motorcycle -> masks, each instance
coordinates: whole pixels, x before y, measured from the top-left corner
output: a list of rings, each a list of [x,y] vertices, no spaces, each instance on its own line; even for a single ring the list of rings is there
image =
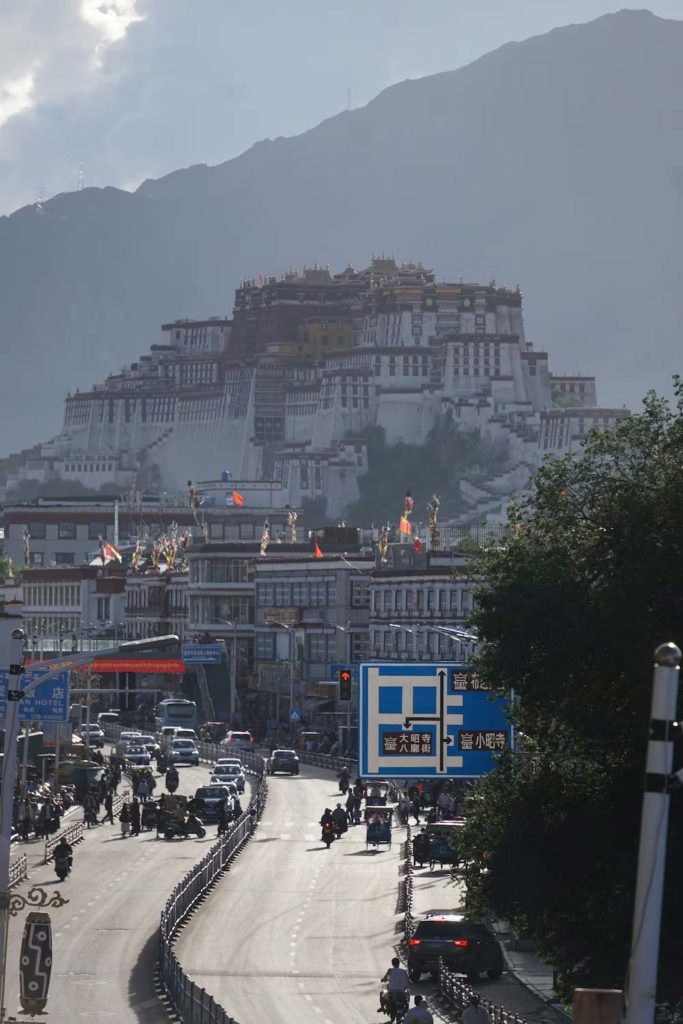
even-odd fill
[[[346,822],[339,821],[334,823],[334,831],[336,839],[340,839],[343,834],[348,830],[348,826]]]
[[[206,830],[198,818],[194,815],[190,814],[185,822],[179,822],[174,819],[166,823],[165,832],[165,837],[168,841],[176,836],[186,838],[195,835],[199,838],[204,838],[206,834]]]
[[[71,870],[72,864],[72,858],[69,854],[56,857],[55,862],[55,870],[60,882],[64,882]]]
[[[386,991],[382,991],[380,995],[380,1001],[385,1013],[388,1015],[392,1023],[401,1024],[409,1008],[409,996],[407,992],[392,992],[391,995]]]
[[[178,789],[179,781],[179,777],[177,771],[168,771],[165,778],[165,783],[167,791],[172,794]]]
[[[335,838],[335,830],[332,822],[325,822],[322,827],[322,835],[321,837],[328,850]]]

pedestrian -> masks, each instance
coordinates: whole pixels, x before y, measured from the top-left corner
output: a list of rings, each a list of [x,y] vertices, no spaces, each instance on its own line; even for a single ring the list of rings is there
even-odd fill
[[[150,788],[147,780],[144,776],[140,778],[137,787],[137,795],[141,803],[146,803],[148,797],[150,792]]]
[[[420,825],[420,799],[418,794],[411,800],[411,814],[414,816],[416,824]]]
[[[233,798],[233,805],[232,812],[233,820],[235,820],[243,815],[243,810],[240,803],[238,795]]]
[[[141,819],[140,804],[135,796],[130,807],[130,816],[132,835],[136,836],[140,834]]]
[[[350,822],[352,822],[353,816],[353,811],[355,799],[354,794],[352,789],[349,789],[347,796],[345,805],[348,817]]]
[[[491,1017],[488,1011],[479,1004],[479,997],[476,993],[472,993],[469,997],[468,1004],[461,1017],[462,1024],[491,1024]]]
[[[108,791],[105,796],[104,801],[105,814],[100,823],[105,823],[108,819],[112,825],[114,824],[113,811],[113,795],[111,791]]]
[[[224,798],[219,803],[217,807],[217,831],[219,836],[223,834],[227,831],[228,821],[228,817],[226,799]]]
[[[129,805],[126,801],[124,801],[118,816],[120,821],[122,838],[124,838],[128,836],[130,829],[131,817]]]
[[[84,821],[88,830],[92,827],[91,826],[97,823],[97,811],[93,794],[89,792],[86,794],[83,806],[84,812]]]
[[[354,791],[353,820],[356,825],[360,824],[361,819],[361,815],[362,797],[357,791]]]
[[[418,994],[414,996],[414,1007],[408,1010],[403,1020],[405,1024],[433,1024],[433,1018],[422,995]]]
[[[49,799],[41,805],[38,816],[37,828],[39,831],[40,838],[47,838],[50,830],[51,808]]]

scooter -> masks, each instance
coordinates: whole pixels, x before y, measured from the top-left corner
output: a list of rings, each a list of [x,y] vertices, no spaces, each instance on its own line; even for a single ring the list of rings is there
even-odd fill
[[[169,840],[177,836],[184,838],[195,835],[199,838],[203,838],[206,834],[206,830],[197,817],[192,814],[188,816],[187,820],[181,823],[175,820],[170,821],[166,824],[165,833],[165,838]]]
[[[341,794],[344,795],[346,794],[349,788],[349,775],[342,771],[339,777],[339,789]]]
[[[58,877],[61,882],[65,881],[71,870],[72,862],[72,858],[67,855],[58,857],[55,861],[55,870]]]
[[[380,995],[380,1002],[385,1012],[392,1023],[401,1024],[409,1008],[409,996],[407,992],[393,992],[390,997],[388,991],[382,991]]]
[[[172,794],[178,789],[179,781],[179,777],[177,771],[173,770],[169,770],[166,774],[165,781],[166,788],[169,793]]]
[[[335,838],[335,832],[334,825],[330,822],[326,822],[322,827],[322,835],[321,837],[328,850]]]

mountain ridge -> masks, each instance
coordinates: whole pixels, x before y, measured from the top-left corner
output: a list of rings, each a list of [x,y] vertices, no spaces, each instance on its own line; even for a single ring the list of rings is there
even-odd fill
[[[682,23],[666,21],[648,12],[627,11],[504,45],[464,67],[390,85],[364,107],[339,113],[299,135],[259,141],[242,154],[216,165],[197,164],[145,181],[133,193],[110,186],[61,195],[0,219],[0,299],[6,372],[0,385],[10,423],[1,448],[9,451],[58,433],[63,391],[90,385],[146,350],[162,321],[230,312],[233,289],[240,279],[317,261],[335,266],[366,263],[372,250],[419,257],[446,280],[462,272],[468,279],[519,281],[524,293],[528,333],[538,348],[549,348],[556,372],[596,372],[604,404],[635,403],[649,385],[662,388],[676,364],[678,324],[683,313],[677,282],[683,173],[683,120],[680,109]],[[35,366],[49,362],[49,380],[36,375]]]

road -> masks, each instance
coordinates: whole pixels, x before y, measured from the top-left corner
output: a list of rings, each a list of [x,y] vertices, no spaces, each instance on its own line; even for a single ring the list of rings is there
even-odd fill
[[[339,798],[334,775],[302,765],[299,778],[277,777],[270,779],[265,813],[253,840],[180,933],[175,950],[189,978],[209,991],[240,1024],[331,1024],[385,1020],[377,1014],[379,982],[402,936],[403,914],[397,906],[405,829],[395,828],[392,850],[366,851],[364,825],[353,828],[327,852],[320,840],[318,821],[325,806],[333,807]],[[557,1022],[559,1016],[506,972],[498,982],[483,977],[477,987],[483,996],[531,1021]],[[437,872],[426,881],[429,908],[456,910],[459,900],[457,891],[448,884],[449,872]],[[455,1015],[438,1001],[435,983],[426,978],[410,988],[425,995],[436,1020],[453,1020]]]
[[[70,902],[64,907],[50,910],[53,928],[53,968],[47,1008],[52,1020],[60,1022],[111,1020],[119,1024],[167,1024],[168,1019],[155,998],[153,980],[157,950],[156,939],[160,912],[175,884],[196,860],[201,858],[215,840],[216,826],[209,825],[205,839],[158,841],[154,831],[122,839],[118,822],[86,830],[86,839],[74,848],[74,871],[64,883],[58,883],[53,866],[39,864],[43,843],[20,844],[20,851],[28,854],[30,880],[16,890],[24,894],[31,884],[43,885],[50,892],[57,888]],[[10,923],[6,1008],[10,1014],[18,1010],[18,980],[19,950],[25,911]],[[198,785],[208,782],[209,766],[202,765],[198,768],[180,767],[180,793],[193,794]],[[64,823],[80,819],[80,809]],[[163,788],[163,780],[157,781],[157,795]]]
[[[189,977],[209,991],[241,1024],[292,1024],[377,1021],[379,979],[389,965],[395,943],[401,936],[392,933],[393,922],[402,922],[397,910],[401,834],[390,850],[366,851],[364,826],[354,827],[328,851],[320,841],[319,819],[325,806],[333,807],[339,798],[333,774],[302,766],[300,776],[270,778],[266,811],[253,840],[213,891],[211,899],[195,914],[180,934],[176,951]]]

